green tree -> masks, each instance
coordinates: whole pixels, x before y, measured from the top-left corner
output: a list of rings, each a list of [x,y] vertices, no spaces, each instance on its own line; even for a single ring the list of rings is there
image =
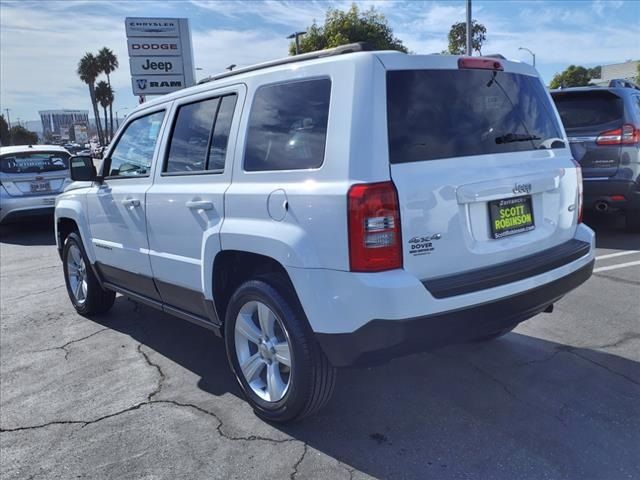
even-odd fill
[[[0,145],[5,146],[11,145],[11,138],[8,124],[4,117],[4,115],[0,115]]]
[[[466,53],[466,22],[457,22],[451,26],[448,36],[448,49],[445,53],[453,55],[462,55]],[[481,54],[481,50],[482,46],[486,40],[486,27],[475,20],[472,20],[471,25],[471,40],[472,52],[475,51]]]
[[[11,140],[13,145],[30,145],[37,144],[38,140],[38,135],[34,132],[28,130],[20,125],[16,125],[11,128],[10,131]]]
[[[588,85],[592,77],[592,70],[581,66],[571,65],[562,72],[555,75],[550,83],[550,88],[554,89],[562,87],[566,88],[571,87],[584,86]]]
[[[100,123],[100,119],[95,92],[95,82],[98,76],[101,72],[101,69],[96,57],[90,53],[85,53],[78,65],[77,73],[81,80],[88,85],[89,89],[90,97],[96,122],[96,127],[100,144],[105,145],[104,137]]]
[[[95,94],[97,102],[102,106],[104,113],[104,120],[105,132],[108,132],[108,128],[107,123],[108,119],[107,108],[111,108],[114,99],[113,90],[105,81],[101,81],[97,83],[95,90]],[[99,123],[99,120],[96,121]]]
[[[636,83],[640,85],[640,60],[639,63],[637,65],[637,72]]]
[[[97,59],[101,69],[107,77],[107,84],[111,89],[110,74],[117,69],[119,65],[117,57],[112,50],[106,47],[104,47],[98,52]],[[114,132],[113,125],[113,107],[112,109],[113,99],[109,105],[109,130],[106,135],[110,141],[113,137]]]
[[[587,69],[589,74],[591,80],[592,79],[601,78],[601,66],[597,66],[589,69]]]
[[[377,12],[374,7],[362,12],[356,4],[352,4],[348,11],[331,8],[327,11],[324,24],[319,26],[315,21],[307,29],[307,34],[300,38],[300,53],[306,53],[356,42],[367,42],[378,50],[396,50],[407,53],[407,49],[399,39],[394,36],[392,30],[383,14]],[[289,55],[295,55],[295,42],[291,42],[289,48]]]

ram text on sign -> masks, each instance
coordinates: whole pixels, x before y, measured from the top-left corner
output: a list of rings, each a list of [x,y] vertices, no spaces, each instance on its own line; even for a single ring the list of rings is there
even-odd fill
[[[177,19],[157,18],[130,18],[125,19],[126,37],[180,37],[179,23]]]
[[[129,54],[130,57],[143,56],[182,56],[182,48],[179,40],[170,38],[166,39],[129,38],[127,41]]]
[[[173,74],[183,74],[182,58],[178,57],[166,57],[146,56],[144,57],[131,57],[129,61],[130,63],[130,70],[132,75]]]
[[[160,95],[172,92],[185,87],[185,80],[183,75],[133,75],[132,79],[133,95]]]

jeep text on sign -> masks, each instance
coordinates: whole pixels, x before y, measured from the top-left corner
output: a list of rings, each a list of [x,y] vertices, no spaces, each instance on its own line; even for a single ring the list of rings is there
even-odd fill
[[[146,57],[133,57],[129,59],[131,75],[165,74],[183,74],[183,70],[182,59],[179,57],[157,57],[153,56],[149,57],[145,56]]]
[[[164,39],[140,38],[130,38],[127,40],[129,55],[130,57],[143,56],[178,56],[182,55],[182,48],[179,40],[170,38]]]
[[[132,78],[133,95],[159,95],[169,93],[185,87],[185,80],[183,75],[134,75]]]

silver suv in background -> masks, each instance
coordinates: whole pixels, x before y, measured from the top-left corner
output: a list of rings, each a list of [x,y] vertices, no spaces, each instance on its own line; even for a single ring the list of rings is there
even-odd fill
[[[65,149],[59,146],[47,145],[24,145],[22,146],[0,147],[0,223],[5,223],[20,217],[53,214],[56,196],[63,191],[65,186],[69,183],[69,163],[70,153]]]

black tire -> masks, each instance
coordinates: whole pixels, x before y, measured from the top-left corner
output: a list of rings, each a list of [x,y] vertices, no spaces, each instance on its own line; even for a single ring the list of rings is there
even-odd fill
[[[640,233],[640,209],[632,209],[625,212],[625,228],[628,233]]]
[[[474,339],[473,342],[476,343],[491,341],[501,337],[509,333],[515,329],[517,325],[516,325],[500,330],[500,331],[485,335]]]
[[[82,241],[78,233],[74,232],[69,234],[65,240],[62,257],[66,288],[70,299],[75,309],[80,315],[87,316],[105,313],[112,307],[115,299],[115,292],[103,289],[97,279],[84,249]],[[78,248],[84,262],[86,275],[87,291],[85,300],[82,302],[78,302],[71,288],[68,267],[68,258],[72,247]]]
[[[245,396],[257,415],[268,421],[282,423],[303,418],[316,412],[326,404],[332,395],[335,383],[336,370],[329,362],[317,343],[295,294],[285,280],[275,274],[247,281],[238,288],[230,299],[225,318],[225,342],[229,364]],[[269,402],[259,397],[248,384],[239,365],[235,341],[235,327],[238,314],[243,306],[251,301],[257,301],[266,305],[280,320],[286,331],[290,345],[291,359],[290,383],[281,401]]]

